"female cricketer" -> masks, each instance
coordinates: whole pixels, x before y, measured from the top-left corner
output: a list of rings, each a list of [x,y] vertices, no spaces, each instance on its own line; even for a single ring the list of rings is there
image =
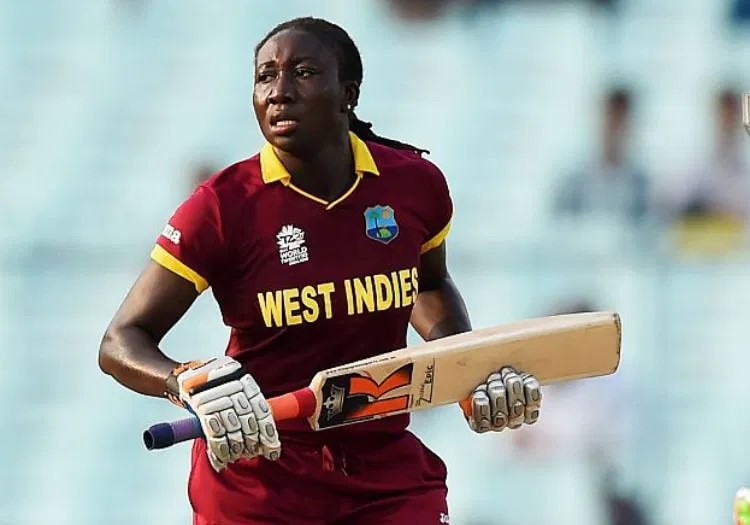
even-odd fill
[[[358,49],[343,29],[323,19],[301,18],[278,25],[256,47],[253,105],[266,145],[254,156],[226,168],[207,179],[178,207],[157,239],[149,261],[108,326],[99,351],[100,368],[128,388],[145,395],[166,398],[198,415],[206,438],[194,440],[188,490],[194,525],[448,523],[446,469],[442,461],[407,430],[408,414],[314,433],[302,422],[275,422],[265,398],[306,386],[316,371],[404,347],[409,323],[427,341],[471,329],[465,305],[446,268],[446,240],[454,210],[442,171],[422,157],[425,151],[378,135],[355,116],[364,71]],[[497,431],[537,421],[542,396],[537,378],[506,367],[486,379],[462,406],[468,424],[475,432]],[[198,296],[210,286],[231,335],[224,356],[204,362],[176,362],[157,347]]]

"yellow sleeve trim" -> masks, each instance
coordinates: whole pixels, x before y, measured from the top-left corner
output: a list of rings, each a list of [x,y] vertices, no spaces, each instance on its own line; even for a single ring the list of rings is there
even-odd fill
[[[208,284],[206,280],[175,257],[158,244],[153,249],[151,253],[151,258],[156,262],[167,269],[193,283],[198,293],[201,293],[208,288]]]
[[[428,241],[422,245],[421,249],[420,254],[424,254],[424,253],[433,249],[437,247],[444,241],[448,234],[450,230],[452,222],[452,218],[441,231]]]

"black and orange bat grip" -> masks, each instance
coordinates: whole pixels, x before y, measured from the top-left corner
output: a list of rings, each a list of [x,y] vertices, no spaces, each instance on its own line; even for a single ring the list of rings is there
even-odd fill
[[[203,432],[198,417],[194,416],[170,422],[156,423],[143,432],[143,443],[148,450],[163,449],[178,443],[203,437]],[[305,419],[311,417],[315,412],[317,404],[315,395],[310,388],[304,388],[269,399],[267,399],[275,422],[294,419]]]

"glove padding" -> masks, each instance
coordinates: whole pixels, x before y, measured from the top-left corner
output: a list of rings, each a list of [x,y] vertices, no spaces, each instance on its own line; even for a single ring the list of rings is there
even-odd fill
[[[534,424],[539,418],[542,396],[540,383],[533,375],[526,373],[520,373],[510,367],[504,367],[497,373],[491,374],[484,383],[477,386],[469,398],[462,402],[461,406],[470,428],[475,432],[480,433],[491,431],[498,432],[506,428],[515,429],[524,424]]]
[[[260,455],[274,462],[280,456],[281,448],[277,430],[268,404],[254,378],[245,372],[237,361],[226,355],[206,362],[193,364],[176,376],[180,401],[198,417],[207,443],[207,455],[214,470],[220,472],[230,463],[242,458],[252,458]]]

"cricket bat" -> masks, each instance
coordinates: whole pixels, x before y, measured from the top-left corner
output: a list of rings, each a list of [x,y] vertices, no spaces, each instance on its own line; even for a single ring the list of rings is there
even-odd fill
[[[306,419],[310,427],[316,431],[459,402],[469,397],[475,387],[485,381],[490,374],[505,366],[533,374],[542,385],[612,374],[619,367],[621,338],[621,322],[618,314],[613,312],[589,312],[544,317],[467,332],[419,344],[318,372],[307,387],[268,400],[275,421]],[[153,425],[143,433],[144,444],[150,451],[202,436],[201,426],[195,416],[177,421]]]

